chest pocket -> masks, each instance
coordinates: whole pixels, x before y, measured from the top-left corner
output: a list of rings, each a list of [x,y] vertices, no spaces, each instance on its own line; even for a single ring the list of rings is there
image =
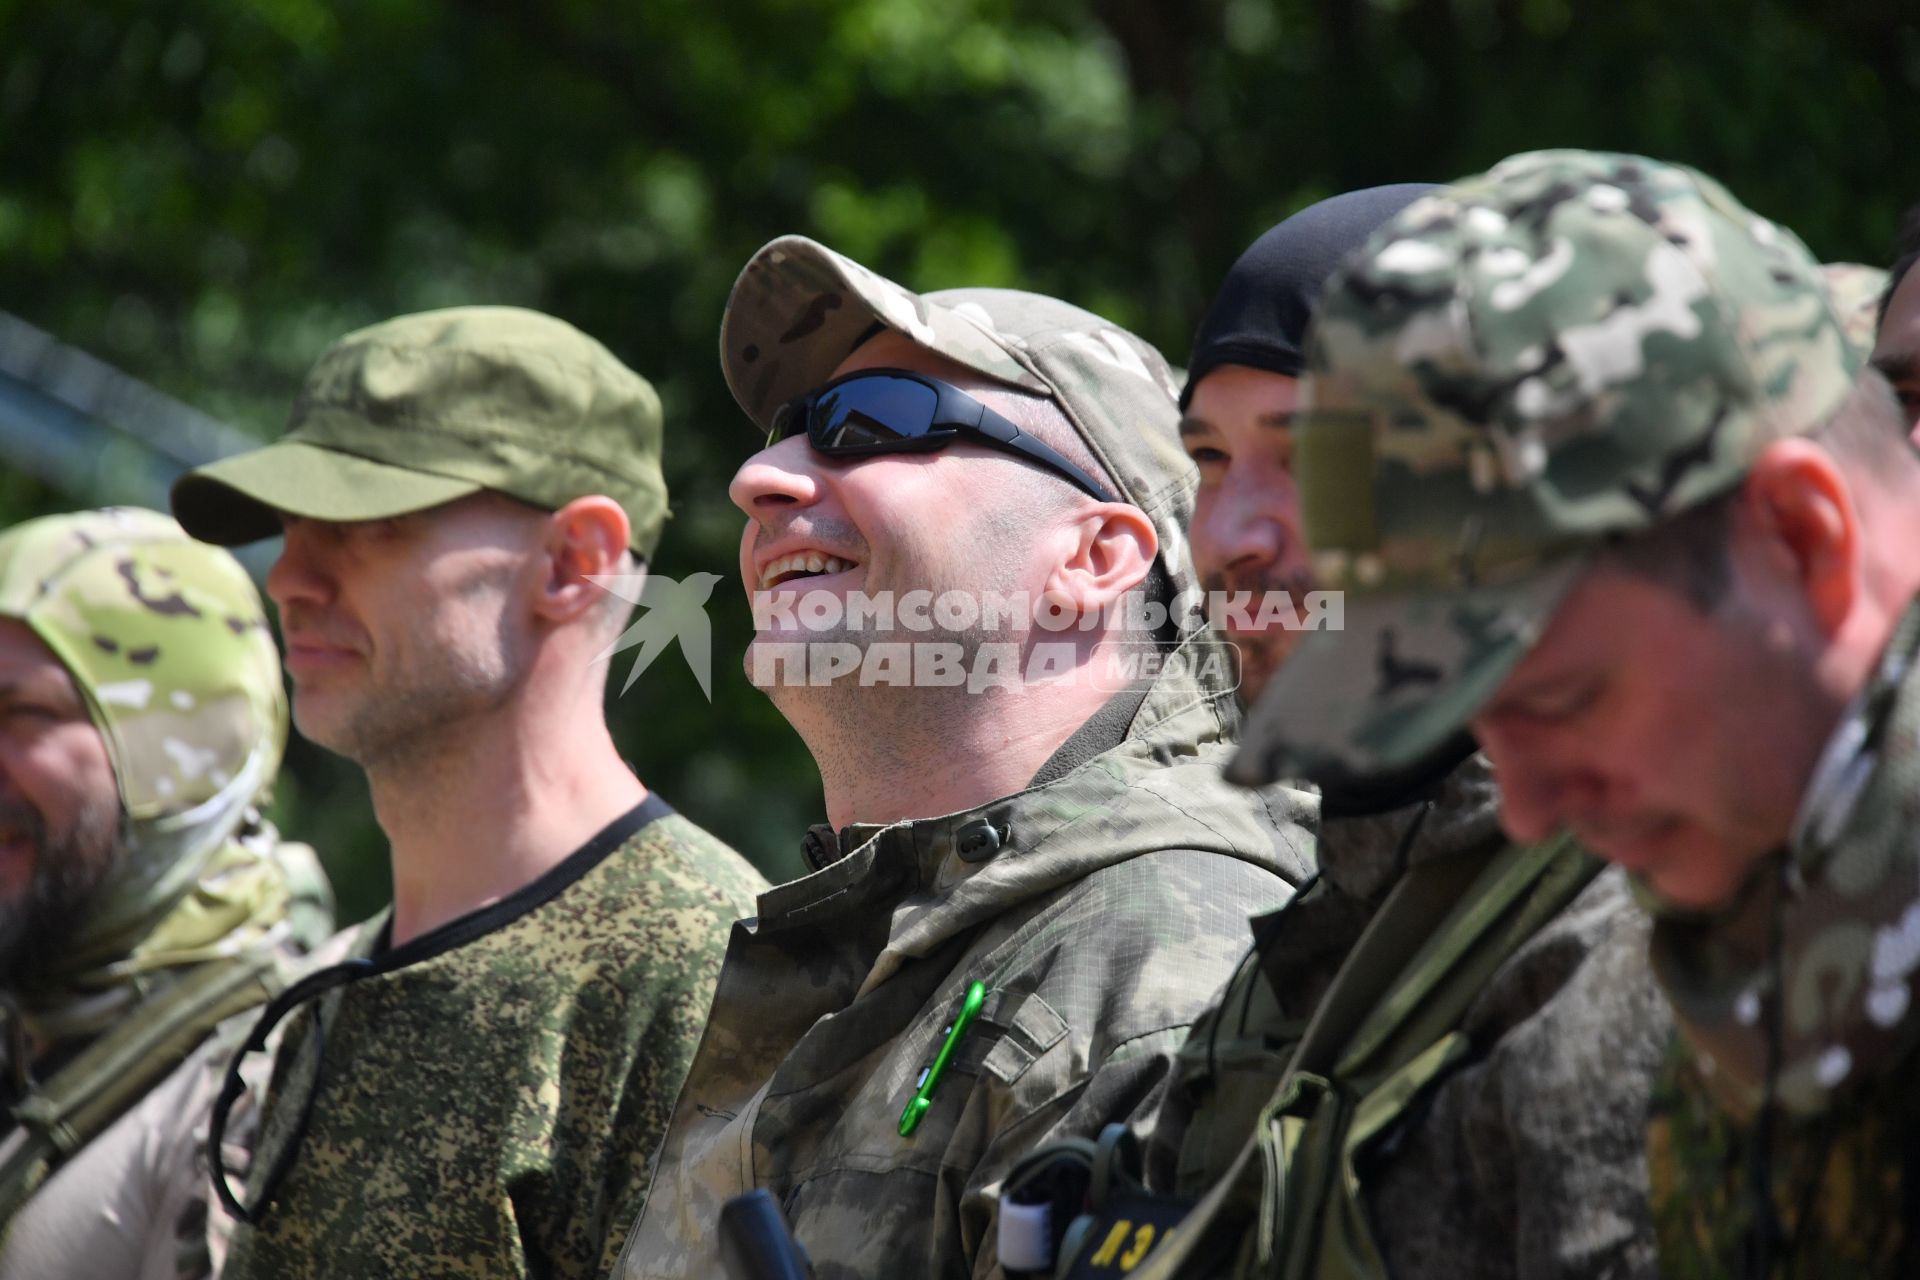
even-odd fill
[[[980,1011],[957,1041],[943,1073],[933,1084],[929,1103],[910,1137],[899,1137],[896,1124],[924,1082],[948,1036],[957,1002],[911,1034],[915,1051],[912,1073],[884,1106],[894,1147],[918,1151],[935,1164],[966,1167],[979,1159],[988,1140],[1021,1115],[1022,1083],[1047,1052],[1068,1038],[1070,1027],[1060,1014],[1036,993],[991,989]],[[1051,1078],[1040,1090],[1049,1095],[1057,1090]]]
[[[1063,1018],[1037,994],[1014,992],[1003,989],[990,991],[971,1032],[957,1045],[949,1070],[975,1075],[987,1074],[1006,1086],[1015,1085],[1041,1056],[1067,1036],[1070,1028]],[[934,1041],[933,1051],[936,1055],[945,1032]]]

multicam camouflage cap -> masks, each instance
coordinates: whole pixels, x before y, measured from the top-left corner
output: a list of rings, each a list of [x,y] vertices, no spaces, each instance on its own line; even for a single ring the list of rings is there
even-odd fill
[[[1647,530],[1737,484],[1765,444],[1819,427],[1842,403],[1862,362],[1835,315],[1818,265],[1791,233],[1745,209],[1715,181],[1683,167],[1620,154],[1553,151],[1524,154],[1416,202],[1386,224],[1332,280],[1319,308],[1293,441],[1306,532],[1322,587],[1344,590],[1344,630],[1308,634],[1257,707],[1232,774],[1246,782],[1291,773],[1333,781],[1361,780],[1415,766],[1464,727],[1529,649],[1594,549],[1605,540]]]
[[[306,379],[284,436],[272,445],[198,468],[178,480],[171,496],[176,516],[193,536],[230,546],[276,535],[279,512],[340,522],[391,517],[439,505],[487,489],[551,511],[585,495],[601,494],[619,501],[631,521],[630,547],[643,558],[653,553],[669,510],[661,464],[663,414],[654,388],[593,339],[559,319],[511,307],[460,307],[404,316],[348,334],[323,353]]]
[[[232,555],[188,537],[174,521],[159,513],[131,508],[111,508],[26,521],[0,534],[0,615],[25,624],[69,670],[107,747],[127,816],[136,822],[187,813],[230,791],[242,801],[253,801],[273,782],[287,734],[287,711],[278,658],[257,591]]]
[[[737,401],[764,433],[781,405],[822,384],[877,324],[897,330],[917,343],[986,377],[1053,399],[1128,502],[1140,508],[1155,525],[1163,564],[1178,593],[1197,589],[1186,536],[1197,479],[1177,437],[1177,383],[1161,353],[1119,326],[1061,300],[1016,290],[974,287],[916,294],[807,238],[787,235],[765,245],[747,263],[729,296],[720,336],[722,370]]]

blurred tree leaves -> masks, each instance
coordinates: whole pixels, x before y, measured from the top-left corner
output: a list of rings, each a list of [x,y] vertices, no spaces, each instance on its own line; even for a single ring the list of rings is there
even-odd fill
[[[82,7],[0,0],[0,305],[239,426],[272,435],[306,363],[334,335],[394,313],[470,301],[526,304],[565,317],[604,341],[659,385],[671,416],[668,467],[677,512],[657,561],[662,573],[731,572],[740,524],[724,485],[752,438],[719,378],[713,346],[726,289],[753,248],[780,232],[810,233],[917,287],[1002,283],[1056,293],[1137,328],[1176,360],[1220,273],[1257,232],[1309,201],[1359,184],[1461,176],[1517,149],[1568,145],[1638,150],[1699,165],[1830,258],[1884,259],[1900,208],[1920,195],[1913,168],[1920,27],[1895,0],[1680,5],[1646,0],[1577,7],[1571,0],[667,0],[615,6],[580,0],[97,0]],[[748,615],[738,590],[716,591],[716,687],[709,707],[684,668],[663,662],[612,709],[620,742],[650,784],[778,875],[794,872],[796,836],[821,810],[809,759],[779,716],[738,674]],[[356,771],[302,744],[290,758],[284,825],[322,846],[353,915],[385,897],[382,849]],[[0,475],[0,518],[87,502]]]

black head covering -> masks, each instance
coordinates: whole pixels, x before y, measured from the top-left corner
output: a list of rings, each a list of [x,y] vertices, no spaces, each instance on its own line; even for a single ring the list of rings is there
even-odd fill
[[[1292,376],[1300,375],[1308,320],[1328,278],[1348,253],[1358,248],[1377,228],[1423,194],[1439,189],[1435,184],[1410,183],[1376,187],[1342,194],[1309,206],[1264,233],[1235,261],[1196,334],[1180,404],[1185,410],[1200,379],[1219,365],[1235,364]]]

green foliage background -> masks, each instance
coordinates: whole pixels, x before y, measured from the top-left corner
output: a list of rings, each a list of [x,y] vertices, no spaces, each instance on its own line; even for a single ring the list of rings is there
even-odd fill
[[[516,303],[559,314],[599,337],[660,387],[670,415],[668,469],[677,512],[657,561],[662,573],[732,572],[739,522],[724,485],[752,438],[719,377],[713,345],[730,281],[756,246],[785,231],[811,234],[916,287],[1007,284],[1060,295],[1136,328],[1177,361],[1222,271],[1257,232],[1310,201],[1362,184],[1462,176],[1522,148],[1578,145],[1636,150],[1699,165],[1831,259],[1885,260],[1900,209],[1916,198],[1920,26],[1910,0],[1607,0],[628,0],[95,0],[79,5],[0,0],[0,306],[228,421],[271,436],[307,363],[332,336],[395,313],[462,302]],[[649,783],[779,877],[796,870],[795,839],[822,810],[809,758],[780,718],[738,672],[748,617],[737,587],[715,591],[715,699],[709,707],[682,664],[661,662],[612,711],[622,745]],[[280,800],[282,826],[323,849],[351,919],[386,900],[384,851],[356,770],[296,743]],[[0,520],[90,503],[0,471]]]

